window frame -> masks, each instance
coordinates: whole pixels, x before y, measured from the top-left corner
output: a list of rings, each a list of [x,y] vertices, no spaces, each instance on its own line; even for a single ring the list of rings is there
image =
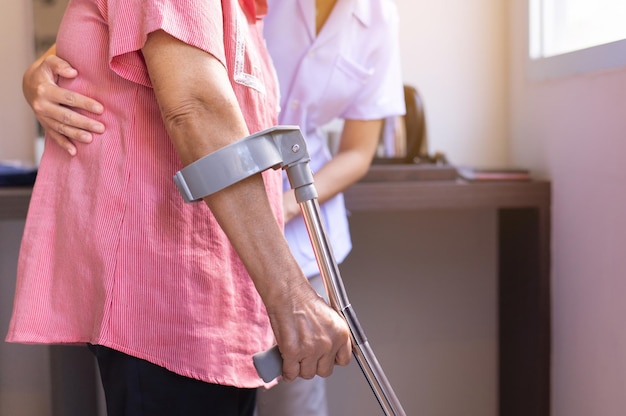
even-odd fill
[[[533,30],[537,30],[534,26],[538,25],[531,11],[532,0],[527,1],[527,39],[528,43],[526,52],[527,62],[527,72],[530,79],[536,81],[580,75],[594,72],[616,70],[626,68],[626,39],[616,41],[561,54],[545,57],[531,58],[532,50],[540,40],[538,40]]]

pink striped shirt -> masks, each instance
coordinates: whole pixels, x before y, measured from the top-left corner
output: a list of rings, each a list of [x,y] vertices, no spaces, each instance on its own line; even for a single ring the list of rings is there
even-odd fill
[[[71,0],[57,38],[57,53],[76,67],[80,76],[61,85],[100,100],[107,111],[99,118],[108,130],[91,144],[80,148],[77,157],[71,158],[56,145],[46,146],[30,206],[19,259],[15,304],[7,341],[26,343],[92,343],[104,345],[165,367],[176,373],[214,383],[254,388],[262,384],[252,365],[251,355],[270,346],[273,338],[264,306],[242,264],[205,204],[184,204],[171,178],[181,165],[165,130],[140,51],[148,33],[161,28],[181,40],[209,52],[225,64],[251,133],[275,124],[277,100],[273,74],[251,0],[185,1],[185,11],[176,0]],[[281,172],[267,171],[266,182],[275,213],[281,213]]]

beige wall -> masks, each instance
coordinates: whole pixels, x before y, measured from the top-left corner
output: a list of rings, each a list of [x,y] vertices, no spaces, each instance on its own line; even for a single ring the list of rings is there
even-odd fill
[[[3,58],[2,73],[0,77],[0,123],[2,127],[0,135],[0,159],[16,159],[32,162],[34,158],[33,153],[34,140],[36,133],[36,124],[22,95],[21,88],[21,79],[23,71],[34,58],[33,27],[32,10],[30,1],[4,1],[0,7],[0,53]]]
[[[431,151],[444,151],[453,164],[500,165],[508,163],[508,79],[506,54],[507,48],[507,2],[495,0],[440,0],[436,1],[418,0],[397,0],[401,16],[401,42],[404,77],[406,82],[415,85],[424,96],[430,147]]]
[[[623,166],[626,146],[626,68],[610,71],[539,82],[528,81],[525,71],[525,1],[517,0],[511,10],[511,73],[512,119],[510,133],[513,160],[536,169],[552,179],[554,186],[553,225],[553,338],[552,415],[557,416],[622,416],[626,407],[626,333],[624,325],[626,313],[624,298],[626,290],[626,171]]]

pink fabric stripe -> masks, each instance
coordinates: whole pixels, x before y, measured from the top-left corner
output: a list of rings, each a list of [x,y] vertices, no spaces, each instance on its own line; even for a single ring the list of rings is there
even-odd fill
[[[43,343],[96,342],[148,360],[183,375],[211,382],[251,388],[262,384],[252,365],[251,354],[268,347],[273,340],[265,309],[244,268],[205,204],[184,204],[171,178],[181,165],[162,124],[157,103],[146,81],[139,50],[150,24],[162,22],[180,38],[222,55],[232,80],[237,40],[246,46],[244,68],[258,68],[254,74],[265,86],[266,94],[233,81],[233,86],[251,133],[276,124],[276,86],[256,21],[247,22],[237,0],[222,0],[223,16],[206,12],[203,19],[183,13],[177,0],[72,0],[57,38],[57,52],[77,68],[80,76],[61,85],[97,99],[104,104],[106,111],[100,118],[108,130],[90,145],[80,146],[77,157],[71,158],[52,142],[47,145],[33,193],[20,254],[15,307],[7,339],[12,342]],[[265,172],[267,186],[279,221],[281,217],[281,172]],[[122,30],[108,31],[107,18],[115,15]],[[223,39],[209,36],[225,22]],[[137,28],[131,21],[139,16],[148,24]],[[245,31],[236,32],[236,18]],[[110,49],[124,54],[109,57]],[[194,0],[205,5],[220,3]]]

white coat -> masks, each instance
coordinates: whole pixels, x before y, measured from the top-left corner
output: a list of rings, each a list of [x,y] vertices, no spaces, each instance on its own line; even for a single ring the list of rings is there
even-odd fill
[[[285,125],[299,125],[305,137],[313,171],[319,170],[332,156],[321,127],[337,118],[343,119],[374,120],[404,114],[405,110],[398,41],[398,14],[394,0],[339,0],[318,35],[316,35],[315,0],[268,0],[269,13],[265,20],[264,34],[276,69],[281,93],[279,123]],[[350,251],[351,243],[343,195],[339,194],[321,206],[322,218],[337,261],[341,263]],[[297,217],[286,225],[285,233],[293,252],[308,277],[319,272],[302,217]]]

